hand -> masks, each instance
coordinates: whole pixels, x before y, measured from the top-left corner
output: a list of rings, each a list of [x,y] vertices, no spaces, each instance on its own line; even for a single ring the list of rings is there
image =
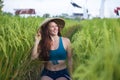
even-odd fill
[[[39,44],[39,43],[41,39],[41,33],[40,28],[37,32],[37,33],[35,37],[35,43],[38,44]]]

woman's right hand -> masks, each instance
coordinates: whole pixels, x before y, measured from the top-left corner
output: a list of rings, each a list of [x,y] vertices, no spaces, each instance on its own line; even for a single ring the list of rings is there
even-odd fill
[[[41,33],[40,28],[37,32],[37,34],[35,36],[35,43],[38,44],[39,44],[39,43],[41,39]]]

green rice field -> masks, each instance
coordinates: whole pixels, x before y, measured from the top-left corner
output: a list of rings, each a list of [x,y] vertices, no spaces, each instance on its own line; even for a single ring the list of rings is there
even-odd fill
[[[120,80],[120,35],[119,37],[120,31],[120,18],[114,19],[106,19],[108,18],[103,19],[99,19],[95,18],[97,19],[85,20],[80,20],[82,21],[75,20],[65,19],[66,23],[65,27],[62,31],[62,35],[67,37],[70,38],[72,44],[73,52],[73,80]],[[39,80],[40,76],[39,77],[42,66],[42,62],[38,60],[31,61],[30,56],[34,41],[34,37],[38,28],[39,28],[40,23],[44,20],[44,18],[38,17],[30,17],[26,18],[17,16],[6,16],[8,15],[1,16],[0,14],[0,80]]]

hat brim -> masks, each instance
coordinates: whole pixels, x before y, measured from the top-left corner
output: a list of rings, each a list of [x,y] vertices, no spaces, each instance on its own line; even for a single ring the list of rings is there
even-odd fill
[[[45,20],[41,25],[41,27],[43,27],[47,26],[49,22],[53,21],[59,26],[57,27],[64,28],[65,24],[65,21],[61,18],[49,18]]]

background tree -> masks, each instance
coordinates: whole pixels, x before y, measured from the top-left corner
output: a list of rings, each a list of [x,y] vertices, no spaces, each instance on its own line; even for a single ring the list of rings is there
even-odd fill
[[[4,0],[0,0],[0,15],[2,13],[3,1]]]
[[[50,17],[50,14],[48,13],[46,13],[42,15],[44,16],[42,17],[46,18]]]

